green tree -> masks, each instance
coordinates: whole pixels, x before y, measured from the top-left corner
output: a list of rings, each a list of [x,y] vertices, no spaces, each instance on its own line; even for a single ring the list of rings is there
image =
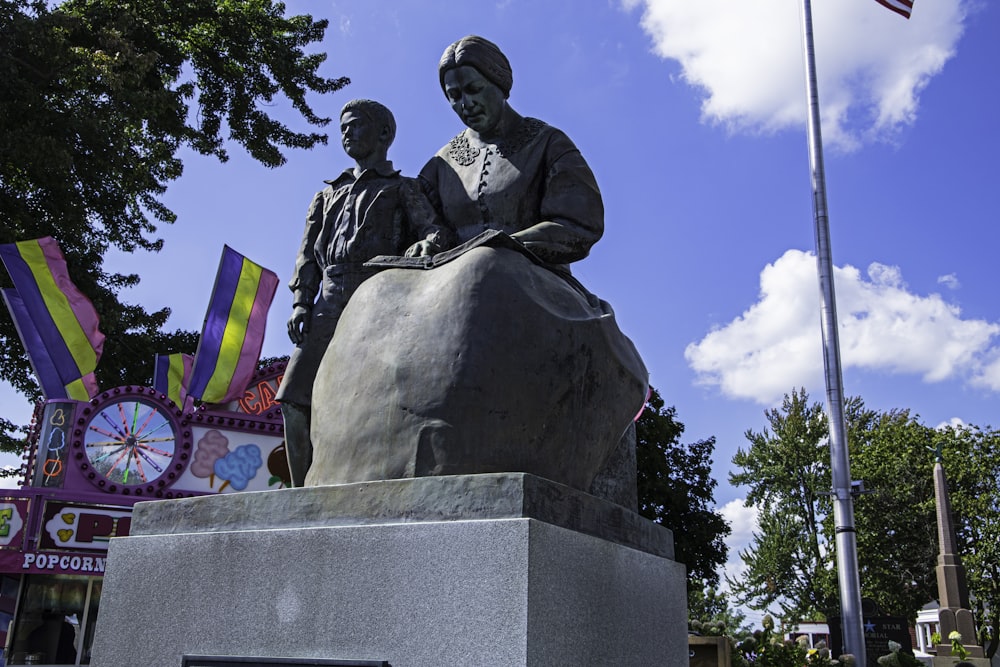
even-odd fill
[[[776,631],[774,620],[769,614],[762,619],[762,629],[754,631],[752,635],[735,644],[731,653],[733,667],[796,667],[807,664],[831,664],[830,660],[819,661],[809,660],[807,650],[804,645],[798,642],[784,640],[780,631]],[[839,664],[834,661],[833,665]]]
[[[641,515],[673,530],[676,559],[687,566],[689,590],[701,591],[707,586],[716,586],[719,580],[718,568],[727,561],[728,549],[723,540],[730,532],[730,528],[722,516],[711,507],[717,482],[711,476],[712,454],[715,444],[714,436],[688,445],[681,445],[679,441],[685,426],[676,419],[675,407],[665,408],[663,398],[652,388],[645,409],[636,424],[639,511]]]
[[[997,652],[1000,641],[1000,540],[996,539],[1000,532],[1000,431],[974,426],[946,429],[941,432],[946,441],[943,447],[945,469],[949,484],[958,542],[966,572],[975,617],[985,631],[981,633],[980,641],[986,648],[987,657],[993,657]]]
[[[157,224],[174,222],[176,216],[160,201],[168,183],[182,175],[181,148],[227,161],[227,145],[238,145],[266,167],[282,165],[286,148],[309,148],[327,141],[323,133],[294,131],[271,115],[275,107],[288,104],[305,123],[318,128],[330,121],[312,111],[307,94],[335,92],[349,82],[344,78],[326,78],[317,73],[326,54],[307,54],[303,48],[321,40],[328,23],[307,15],[286,17],[284,4],[270,0],[187,0],[178,3],[155,0],[70,0],[57,4],[39,0],[0,0],[0,140],[0,244],[49,235],[59,240],[77,285],[95,304],[106,339],[103,362],[96,373],[103,387],[148,381],[155,352],[193,351],[196,338],[191,332],[162,332],[169,310],[147,313],[142,306],[121,302],[118,291],[139,281],[139,277],[105,271],[103,257],[111,246],[126,252],[159,250],[163,241],[156,238]],[[0,375],[32,400],[40,395],[6,309],[0,311]],[[18,439],[5,422],[0,444],[7,446]],[[3,271],[0,286],[11,285]]]
[[[761,509],[761,531],[744,556],[749,575],[735,585],[741,600],[763,608],[776,603],[789,621],[820,617],[838,605],[832,509],[830,501],[831,481],[827,423],[822,404],[811,403],[803,390],[786,397],[781,409],[766,412],[771,431],[746,433],[752,447],[738,452],[733,461],[742,471],[731,475],[731,482],[750,487],[747,502]],[[907,410],[897,410],[881,413],[867,409],[859,398],[851,398],[845,403],[853,478],[863,480],[867,491],[855,499],[858,559],[863,596],[876,602],[884,613],[913,618],[922,606],[936,597],[933,490],[928,450],[938,436],[934,430],[920,424]]]
[[[933,475],[933,447],[942,434],[922,424],[907,410],[892,410],[880,413],[865,411],[862,419],[856,418],[849,427],[849,446],[853,479],[864,480],[866,492],[855,498],[855,521],[859,569],[864,597],[873,600],[885,613],[915,620],[917,612],[928,602],[937,598],[936,566],[937,552]]]
[[[688,616],[691,629],[706,635],[724,635],[737,639],[742,639],[752,633],[752,627],[746,621],[746,615],[740,609],[732,607],[729,595],[715,587],[706,587],[702,589],[692,588],[688,591]]]
[[[748,487],[746,506],[758,507],[760,528],[749,547],[739,554],[745,566],[745,574],[740,580],[730,580],[729,584],[737,602],[759,610],[778,605],[786,622],[817,618],[836,601],[836,574],[831,566],[824,525],[831,511],[828,493],[830,489],[829,448],[826,442],[826,419],[820,404],[810,405],[806,392],[802,390],[785,396],[781,409],[770,409],[765,414],[770,426],[760,432],[746,431],[749,449],[739,448],[732,461],[741,471],[729,474],[731,484]]]
[[[865,491],[854,499],[861,595],[876,602],[884,613],[914,619],[919,608],[937,598],[936,567],[938,545],[933,484],[934,451],[943,450],[959,540],[977,613],[997,637],[998,619],[993,610],[1000,609],[1000,548],[995,537],[1000,531],[1000,432],[975,426],[939,429],[928,427],[907,410],[871,411],[857,397],[847,400],[848,437],[853,479],[864,481]],[[810,404],[805,391],[787,394],[781,408],[765,412],[770,428],[758,433],[747,431],[750,448],[739,450],[733,460],[739,471],[730,475],[730,482],[748,487],[747,504],[760,510],[760,528],[751,545],[741,555],[748,572],[742,580],[730,582],[737,602],[762,610],[776,604],[788,622],[819,617],[837,606],[838,598],[831,508],[829,499],[830,479],[826,419],[821,403]]]

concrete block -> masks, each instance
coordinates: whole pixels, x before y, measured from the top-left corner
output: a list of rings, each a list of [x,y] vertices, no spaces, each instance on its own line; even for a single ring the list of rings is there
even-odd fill
[[[687,665],[686,596],[684,567],[661,555],[528,516],[457,519],[402,520],[391,512],[384,522],[341,521],[334,510],[289,518],[281,513],[300,501],[318,508],[314,488],[195,498],[222,526],[216,529],[185,500],[138,505],[132,536],[111,540],[92,664],[98,667],[179,667],[184,655],[386,660],[392,667],[590,665]],[[252,514],[241,528],[229,512],[251,497]],[[519,483],[530,498],[552,488],[534,478]],[[571,511],[561,515],[564,523],[581,522]],[[399,487],[385,497],[408,496]]]

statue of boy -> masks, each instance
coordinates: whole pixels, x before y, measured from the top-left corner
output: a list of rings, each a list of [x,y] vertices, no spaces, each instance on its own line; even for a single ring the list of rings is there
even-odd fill
[[[285,427],[285,445],[293,486],[302,486],[313,457],[310,430],[312,388],[319,365],[335,331],[340,316],[359,284],[379,270],[362,266],[364,262],[377,255],[429,255],[451,247],[451,232],[444,228],[415,179],[400,176],[386,156],[395,135],[395,120],[387,107],[370,100],[351,100],[343,108],[339,119],[343,149],[356,163],[316,194],[309,208],[303,238],[289,286],[293,293],[293,311],[288,322],[288,334],[295,346],[276,397],[280,401]]]

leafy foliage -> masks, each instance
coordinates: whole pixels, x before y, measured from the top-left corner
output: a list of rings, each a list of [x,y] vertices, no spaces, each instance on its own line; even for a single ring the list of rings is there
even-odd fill
[[[639,514],[671,529],[674,534],[676,559],[687,566],[690,590],[702,590],[706,585],[713,586],[719,582],[718,568],[726,562],[728,551],[723,539],[730,533],[730,528],[721,515],[711,508],[717,483],[711,476],[711,457],[715,444],[714,437],[683,446],[679,442],[685,426],[676,419],[675,407],[665,408],[663,399],[655,389],[651,389],[646,408],[636,424]]]
[[[23,446],[23,436],[26,435],[26,427],[16,425],[9,420],[0,417],[0,451],[13,452],[19,452]],[[0,469],[0,479],[17,476],[21,474],[21,469],[15,466],[5,466]]]
[[[985,647],[987,656],[992,658],[997,652],[1000,641],[1000,540],[996,539],[1000,532],[1000,431],[970,426],[945,430],[944,465],[951,492],[952,509],[956,520],[956,531],[967,576],[974,614],[982,627],[980,641]],[[972,643],[973,638],[967,638],[966,643]]]
[[[836,576],[826,546],[829,538],[832,507],[826,493],[830,490],[829,448],[826,442],[826,419],[820,404],[809,405],[805,390],[785,396],[781,409],[768,410],[765,414],[770,427],[760,432],[746,431],[746,438],[751,443],[749,449],[739,448],[732,461],[741,471],[730,475],[730,483],[749,487],[745,503],[759,508],[760,529],[750,547],[739,554],[746,565],[745,578],[728,582],[738,602],[762,610],[777,604],[785,621],[792,622],[816,616],[832,606],[836,599]]]
[[[328,22],[307,16],[284,17],[285,5],[268,0],[186,0],[177,3],[154,0],[70,0],[57,4],[36,0],[0,0],[0,78],[4,83],[0,111],[0,244],[50,235],[59,240],[77,286],[94,302],[107,338],[97,377],[102,386],[148,382],[155,352],[193,352],[197,335],[191,332],[162,332],[170,310],[147,313],[142,306],[120,302],[118,292],[139,282],[139,276],[106,272],[102,257],[112,247],[126,252],[159,250],[163,241],[154,237],[159,223],[174,223],[175,215],[160,201],[168,183],[182,175],[181,147],[226,161],[226,141],[234,142],[267,167],[280,166],[285,148],[309,148],[327,141],[325,134],[294,131],[269,113],[276,103],[289,104],[307,124],[319,127],[330,121],[311,110],[306,94],[335,92],[349,82],[344,78],[329,79],[317,74],[326,54],[305,54],[304,47],[321,40]],[[40,395],[6,309],[0,311],[0,375],[33,400]],[[4,424],[2,445],[10,445],[12,425]],[[3,273],[0,286],[11,285]]]
[[[867,409],[859,398],[847,400],[848,436],[853,478],[864,480],[867,491],[855,499],[855,522],[862,596],[872,600],[887,614],[914,619],[921,606],[937,598],[936,567],[938,547],[933,480],[934,453],[943,451],[960,546],[978,619],[985,619],[996,637],[1000,622],[993,610],[1000,609],[1000,547],[995,537],[1000,531],[1000,432],[975,426],[935,429],[922,424],[907,410],[880,412]],[[818,618],[837,606],[837,587],[831,507],[828,496],[830,481],[826,420],[821,404],[810,404],[805,391],[787,394],[780,409],[765,412],[771,429],[746,433],[751,447],[737,451],[733,462],[741,471],[731,474],[730,482],[748,487],[747,503],[760,509],[760,529],[750,547],[740,554],[748,570],[744,579],[730,582],[736,601],[760,610],[776,604],[787,622]]]
[[[852,656],[842,656],[838,659],[833,659],[825,647],[815,650],[808,649],[806,644],[795,641],[785,640],[779,632],[775,632],[773,618],[767,614],[762,621],[762,629],[756,630],[749,636],[736,643],[731,653],[731,662],[734,667],[800,667],[804,664],[808,667],[846,667],[855,663]]]
[[[723,635],[736,638],[743,638],[752,634],[752,627],[746,623],[746,615],[740,609],[731,607],[729,596],[715,587],[706,587],[702,589],[693,588],[688,591],[688,615],[690,629],[704,635]]]
[[[883,667],[923,667],[924,663],[912,655],[901,650],[901,645],[895,642],[889,641],[890,653],[878,658],[877,664]]]
[[[905,409],[879,413],[865,410],[853,416],[848,435],[853,477],[864,481],[867,491],[855,499],[855,522],[859,569],[861,575],[863,596],[874,601],[885,613],[914,620],[920,608],[938,596],[935,568],[937,558],[936,521],[933,480],[933,446],[941,434],[923,425]]]

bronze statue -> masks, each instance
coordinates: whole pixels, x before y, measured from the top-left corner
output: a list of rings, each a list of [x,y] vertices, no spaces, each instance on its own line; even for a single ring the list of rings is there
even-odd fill
[[[443,147],[422,169],[419,182],[444,223],[456,233],[460,246],[426,258],[379,257],[370,264],[389,268],[363,284],[338,325],[336,342],[322,360],[314,387],[316,403],[325,407],[313,415],[312,434],[317,449],[305,485],[312,486],[429,475],[458,475],[493,472],[525,472],[603,496],[635,509],[634,441],[623,438],[644,401],[649,377],[633,345],[619,330],[610,306],[586,290],[571,275],[567,264],[583,259],[603,232],[603,204],[594,176],[576,146],[559,129],[516,113],[507,100],[513,80],[510,64],[498,47],[482,37],[468,36],[449,46],[438,65],[441,88],[466,129]]]
[[[371,100],[351,100],[343,107],[339,120],[343,149],[356,163],[316,194],[309,208],[303,237],[290,286],[294,295],[292,314],[288,322],[288,334],[295,346],[276,397],[281,402],[285,428],[286,448],[293,486],[302,486],[313,456],[310,427],[313,382],[321,360],[335,332],[342,311],[360,284],[379,270],[363,264],[375,255],[432,254],[449,246],[451,234],[439,225],[437,216],[414,179],[401,176],[386,156],[395,135],[395,121],[389,109]]]

